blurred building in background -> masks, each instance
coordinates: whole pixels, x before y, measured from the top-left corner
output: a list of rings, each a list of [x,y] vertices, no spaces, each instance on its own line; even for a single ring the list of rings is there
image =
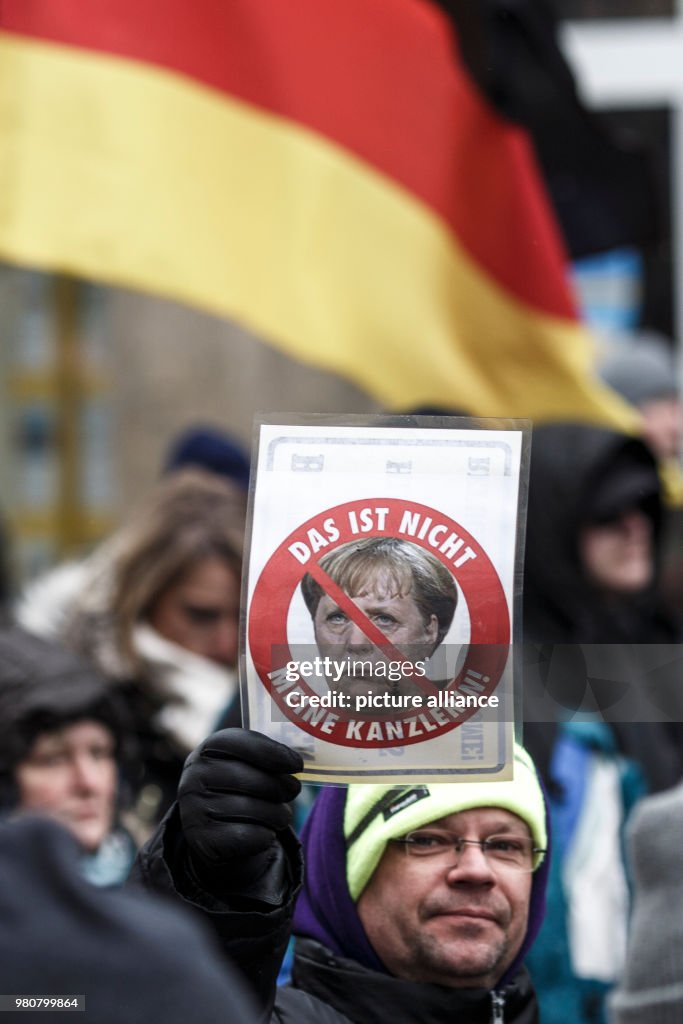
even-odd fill
[[[85,282],[4,266],[0,275],[0,307],[2,311],[0,358],[0,496],[12,540],[11,564],[17,577],[24,579],[91,543],[110,530],[115,518],[118,475],[114,462],[115,453],[112,360],[105,333],[104,292]]]

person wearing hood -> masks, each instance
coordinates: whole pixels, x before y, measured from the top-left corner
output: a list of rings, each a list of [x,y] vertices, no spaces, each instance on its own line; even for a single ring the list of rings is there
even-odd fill
[[[180,469],[164,478],[120,530],[83,562],[62,566],[31,586],[18,607],[17,619],[26,629],[41,636],[54,637],[88,659],[117,686],[126,701],[137,736],[142,771],[135,786],[134,817],[136,835],[141,842],[147,838],[173,800],[185,756],[222,721],[240,723],[237,665],[240,580],[246,497],[243,489],[213,474],[196,469]]]
[[[681,702],[677,658],[678,627],[662,606],[658,592],[662,513],[661,488],[654,457],[642,441],[599,428],[567,422],[533,429],[524,587],[524,660],[525,742],[549,791],[556,853],[549,885],[548,908],[542,936],[529,958],[545,1024],[563,1024],[568,1018],[582,1024],[605,1021],[605,995],[623,971],[629,907],[628,876],[623,854],[623,831],[630,812],[642,795],[675,785],[683,773],[683,746],[680,735]],[[672,661],[672,669],[652,661],[656,644],[660,662]]]
[[[523,748],[516,748],[513,782],[417,784],[394,787],[362,784],[322,790],[301,833],[306,877],[302,887],[300,848],[289,826],[288,806],[300,787],[293,774],[303,768],[299,754],[254,731],[224,730],[207,739],[188,760],[178,792],[178,802],[138,859],[137,879],[204,910],[231,960],[243,969],[266,1014],[281,1022],[397,1022],[531,1024],[538,1019],[533,989],[522,963],[541,923],[548,863],[545,801],[532,763]],[[290,932],[293,907],[298,893],[292,924],[296,941],[292,983],[274,992],[275,975]]]
[[[675,638],[674,627],[658,609],[656,587],[663,511],[660,485],[654,456],[640,440],[586,424],[560,423],[535,427],[532,437],[524,582],[524,631],[527,640],[540,643],[581,643],[660,642]]]
[[[0,631],[0,815],[10,818],[31,814],[49,817],[66,827],[80,844],[82,873],[94,884],[101,886],[120,885],[126,879],[135,854],[134,843],[119,822],[122,770],[127,760],[125,720],[122,706],[106,681],[90,666],[55,643],[44,641],[16,628]]]
[[[678,615],[683,611],[683,475],[680,462],[683,442],[683,402],[680,391],[680,372],[675,345],[671,340],[651,330],[643,330],[603,339],[602,356],[597,369],[603,380],[637,409],[642,418],[643,436],[657,458],[660,476],[663,482],[668,514],[663,544],[664,552],[662,580],[662,594]]]

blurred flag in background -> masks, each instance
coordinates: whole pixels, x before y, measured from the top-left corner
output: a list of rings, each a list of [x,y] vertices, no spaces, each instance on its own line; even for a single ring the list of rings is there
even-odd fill
[[[4,0],[0,6],[0,259],[157,294],[238,322],[292,359],[335,372],[393,410],[428,404],[485,415],[575,418],[627,427],[634,425],[628,408],[592,378],[590,341],[578,321],[567,282],[565,255],[525,131],[495,113],[469,79],[447,14],[425,0],[57,0]]]

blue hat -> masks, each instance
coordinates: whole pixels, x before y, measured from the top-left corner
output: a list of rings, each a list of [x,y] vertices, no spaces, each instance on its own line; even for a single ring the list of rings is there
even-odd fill
[[[247,489],[249,483],[250,465],[248,457],[239,443],[228,434],[209,427],[195,427],[182,432],[171,445],[164,467],[164,473],[192,466],[199,467],[227,478]]]

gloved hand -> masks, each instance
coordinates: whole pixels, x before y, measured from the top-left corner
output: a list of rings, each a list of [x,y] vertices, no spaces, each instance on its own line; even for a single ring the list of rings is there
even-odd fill
[[[302,757],[290,748],[254,731],[234,728],[220,731],[209,737],[188,756],[178,788],[179,813],[193,875],[202,887],[219,895],[231,894],[278,903],[283,880],[284,855],[276,834],[287,828],[291,820],[290,803],[300,791],[301,783],[291,774],[303,770]]]

